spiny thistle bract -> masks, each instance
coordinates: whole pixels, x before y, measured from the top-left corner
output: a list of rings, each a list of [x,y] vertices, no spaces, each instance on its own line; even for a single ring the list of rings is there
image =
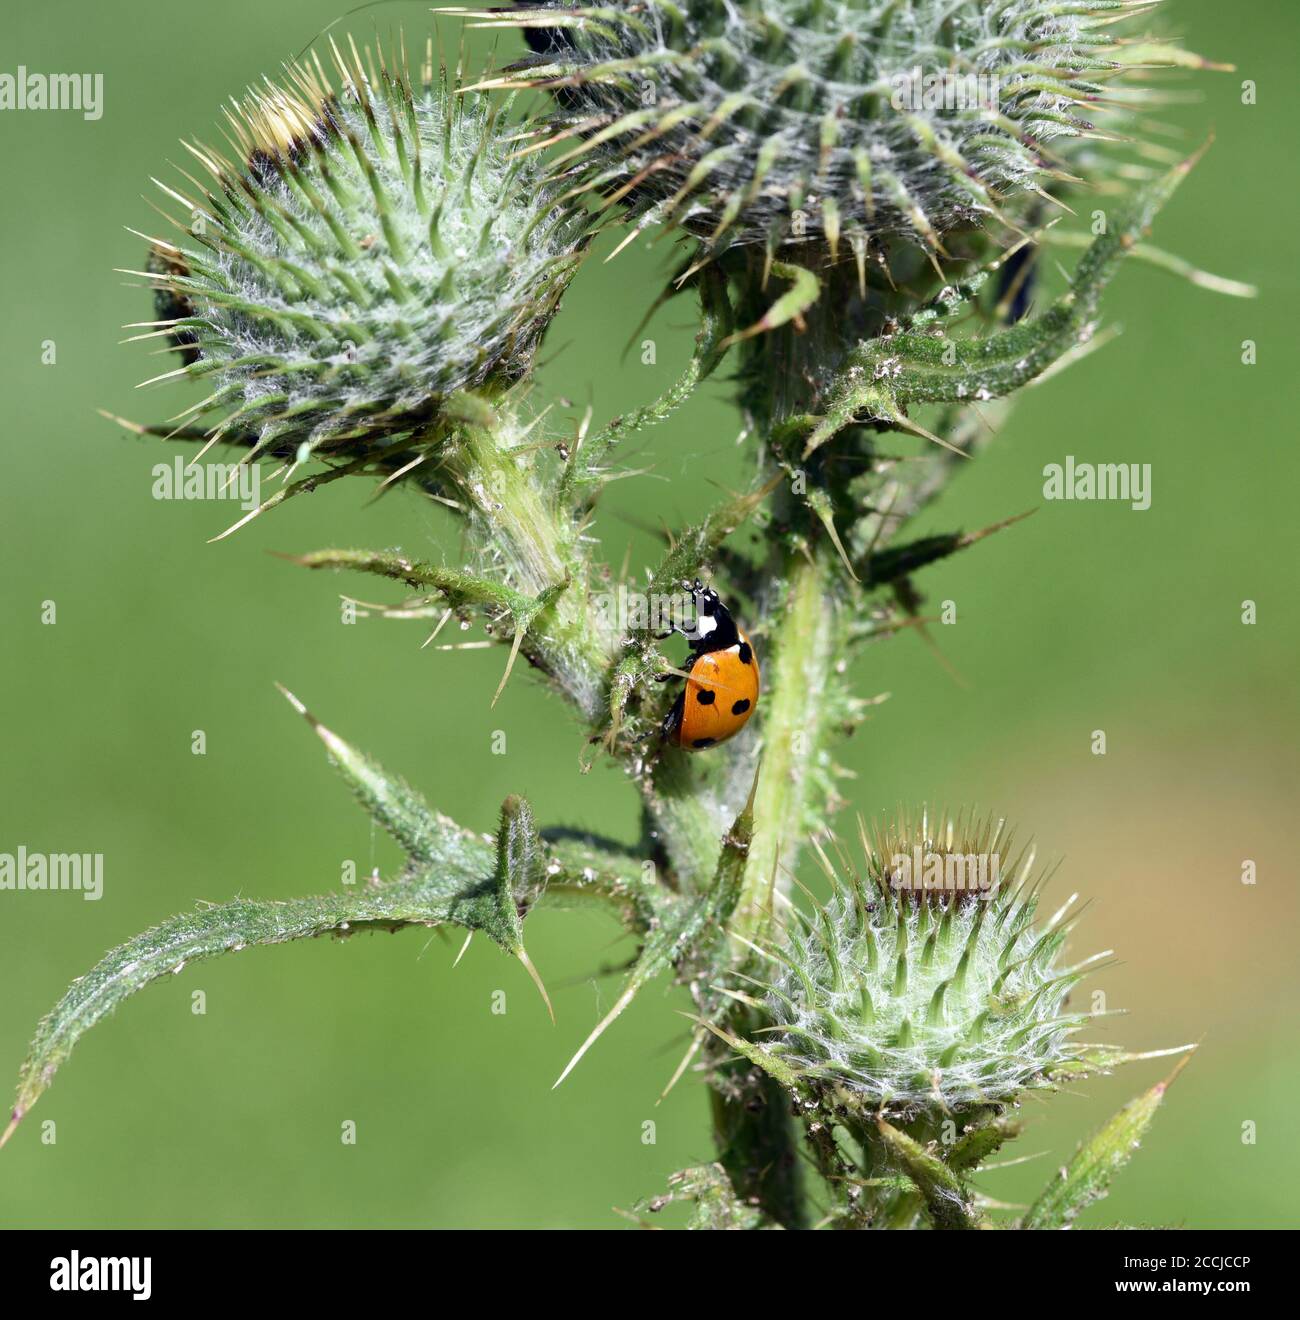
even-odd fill
[[[1050,1086],[1061,1073],[1084,1071],[1097,1052],[1071,1037],[1093,1014],[1065,1011],[1066,998],[1091,963],[1063,967],[1058,960],[1067,932],[1066,905],[1049,920],[1036,926],[1037,890],[1032,846],[1014,854],[1005,821],[974,823],[921,814],[862,839],[867,863],[861,874],[825,867],[833,885],[830,900],[810,914],[797,909],[788,926],[788,940],[766,950],[767,980],[760,984],[772,1026],[742,1047],[746,1056],[822,1108],[857,1116],[888,1114],[910,1119],[923,1110],[951,1113],[1011,1101],[1025,1089]]]
[[[1000,0],[642,0],[570,6],[555,1],[476,13],[493,25],[520,25],[537,54],[483,85],[529,85],[554,91],[558,134],[579,140],[558,160],[581,184],[626,202],[639,222],[681,225],[713,247],[827,240],[833,253],[842,233],[859,246],[866,238],[907,237],[933,254],[951,230],[973,228],[1062,176],[1062,152],[1073,141],[1096,136],[1093,112],[1126,99],[1109,83],[1131,70],[1125,42],[1109,29],[1135,7],[1126,0]],[[1191,58],[1167,47],[1145,48],[1153,63],[1179,63]]]
[[[502,111],[438,78],[427,57],[420,88],[413,87],[402,59],[391,64],[353,47],[350,60],[335,50],[339,87],[332,87],[319,60],[289,67],[283,86],[267,81],[225,112],[238,165],[203,144],[185,144],[215,182],[164,191],[188,210],[184,247],[156,241],[150,264],[162,334],[181,350],[189,377],[204,377],[211,392],[184,415],[225,413],[214,433],[253,444],[253,449],[303,459],[310,453],[359,455],[433,433],[457,392],[477,390],[492,396],[524,375],[579,259],[587,224],[580,212],[558,203],[534,159],[512,156]]]

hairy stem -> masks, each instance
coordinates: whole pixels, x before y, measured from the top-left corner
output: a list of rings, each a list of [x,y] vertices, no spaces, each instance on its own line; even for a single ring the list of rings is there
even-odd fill
[[[713,1090],[712,1105],[715,1144],[736,1193],[744,1201],[758,1204],[768,1218],[786,1228],[807,1228],[808,1220],[794,1121],[789,1113],[790,1101],[784,1086],[760,1074],[745,1084],[743,1102]]]
[[[784,602],[768,668],[762,766],[755,811],[756,831],[734,929],[749,937],[763,927],[774,887],[788,887],[788,880],[781,872],[793,865],[804,836],[812,794],[818,790],[811,767],[820,750],[821,700],[833,666],[836,606],[826,587],[830,567],[823,552],[806,556],[791,554]]]
[[[590,721],[598,719],[611,641],[590,602],[584,555],[580,554],[575,520],[557,500],[545,456],[507,412],[494,410],[483,422],[464,426],[444,454],[443,471],[450,478],[459,501],[468,506],[472,542],[493,558],[484,567],[526,597],[546,605],[526,620],[516,616],[511,625],[521,637],[526,630],[530,640],[523,652],[539,661]]]
[[[773,919],[772,894],[786,891],[809,825],[824,819],[831,793],[818,767],[828,726],[828,693],[840,653],[838,581],[844,581],[835,548],[801,490],[807,473],[787,471],[789,478],[775,493],[771,547],[757,592],[769,621],[763,676],[762,758],[754,810],[755,829],[741,894],[729,929],[746,940],[764,935]],[[818,398],[852,340],[849,323],[863,330],[879,316],[872,299],[836,285],[835,296],[820,297],[797,325],[783,325],[748,342],[741,368],[741,404],[774,471],[782,460],[771,439],[786,419]],[[719,1155],[739,1194],[758,1203],[769,1220],[791,1228],[806,1225],[808,1214],[800,1177],[799,1132],[783,1087],[757,1073],[720,1078],[711,1103]],[[738,320],[743,324],[757,324],[770,297],[759,270],[738,272]],[[853,305],[846,321],[845,298]]]

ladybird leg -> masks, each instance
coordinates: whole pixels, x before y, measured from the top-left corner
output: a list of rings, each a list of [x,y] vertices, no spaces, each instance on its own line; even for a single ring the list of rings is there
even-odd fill
[[[700,657],[693,649],[686,657],[683,662],[682,670],[677,672],[668,671],[654,676],[656,682],[666,682],[676,679],[683,679],[683,672],[689,674],[693,669],[696,662]]]
[[[685,704],[685,689],[678,694],[673,705],[661,725],[660,732],[662,740],[666,742],[672,742],[676,740],[677,733],[681,726]]]

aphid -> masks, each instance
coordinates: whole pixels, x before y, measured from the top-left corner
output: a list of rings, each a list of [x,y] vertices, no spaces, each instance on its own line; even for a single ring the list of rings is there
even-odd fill
[[[751,644],[713,589],[704,587],[697,578],[692,587],[696,616],[690,626],[673,628],[689,641],[692,650],[685,667],[689,677],[662,726],[662,738],[667,742],[689,750],[701,750],[729,739],[744,727],[758,703],[760,691],[759,667]]]

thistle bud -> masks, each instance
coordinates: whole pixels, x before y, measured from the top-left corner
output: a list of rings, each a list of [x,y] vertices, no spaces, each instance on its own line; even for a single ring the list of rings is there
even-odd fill
[[[409,439],[415,447],[437,438],[454,396],[469,391],[493,397],[525,374],[577,263],[588,225],[542,181],[536,158],[515,156],[503,112],[423,70],[422,85],[414,87],[405,68],[353,49],[349,58],[334,50],[338,73],[332,83],[319,60],[289,67],[280,86],[268,81],[226,111],[235,160],[203,144],[186,144],[209,180],[163,188],[171,202],[186,207],[181,246],[158,240],[149,262],[162,330],[183,354],[185,376],[204,378],[209,394],[186,413],[224,416],[214,432],[276,454],[359,457]]]
[[[1090,136],[1109,81],[1131,71],[1113,26],[1129,6],[1112,0],[1083,0],[1069,5],[1025,0],[751,0],[724,4],[711,0],[619,0],[595,6],[543,2],[492,17],[521,25],[536,53],[499,82],[540,86],[555,93],[559,130],[574,140],[560,164],[593,188],[625,202],[642,222],[681,225],[715,249],[737,244],[827,243],[833,254],[842,233],[854,241],[904,236],[931,252],[941,251],[945,233],[982,226],[1061,175],[1061,160],[1073,143]],[[1157,63],[1181,62],[1182,51],[1152,47]]]
[[[741,1046],[745,1056],[794,1088],[802,1100],[835,1115],[888,1115],[908,1121],[923,1113],[958,1113],[1015,1100],[1023,1090],[1051,1085],[1056,1074],[1077,1070],[1088,1049],[1072,1039],[1091,1014],[1067,1010],[1067,996],[1086,971],[1058,962],[1066,936],[1065,907],[1047,922],[1038,922],[1033,849],[1015,852],[1005,822],[940,819],[926,813],[864,837],[865,867],[859,874],[829,868],[833,879],[831,899],[811,913],[797,912],[789,922],[788,939],[768,950],[766,996],[769,1029]]]

